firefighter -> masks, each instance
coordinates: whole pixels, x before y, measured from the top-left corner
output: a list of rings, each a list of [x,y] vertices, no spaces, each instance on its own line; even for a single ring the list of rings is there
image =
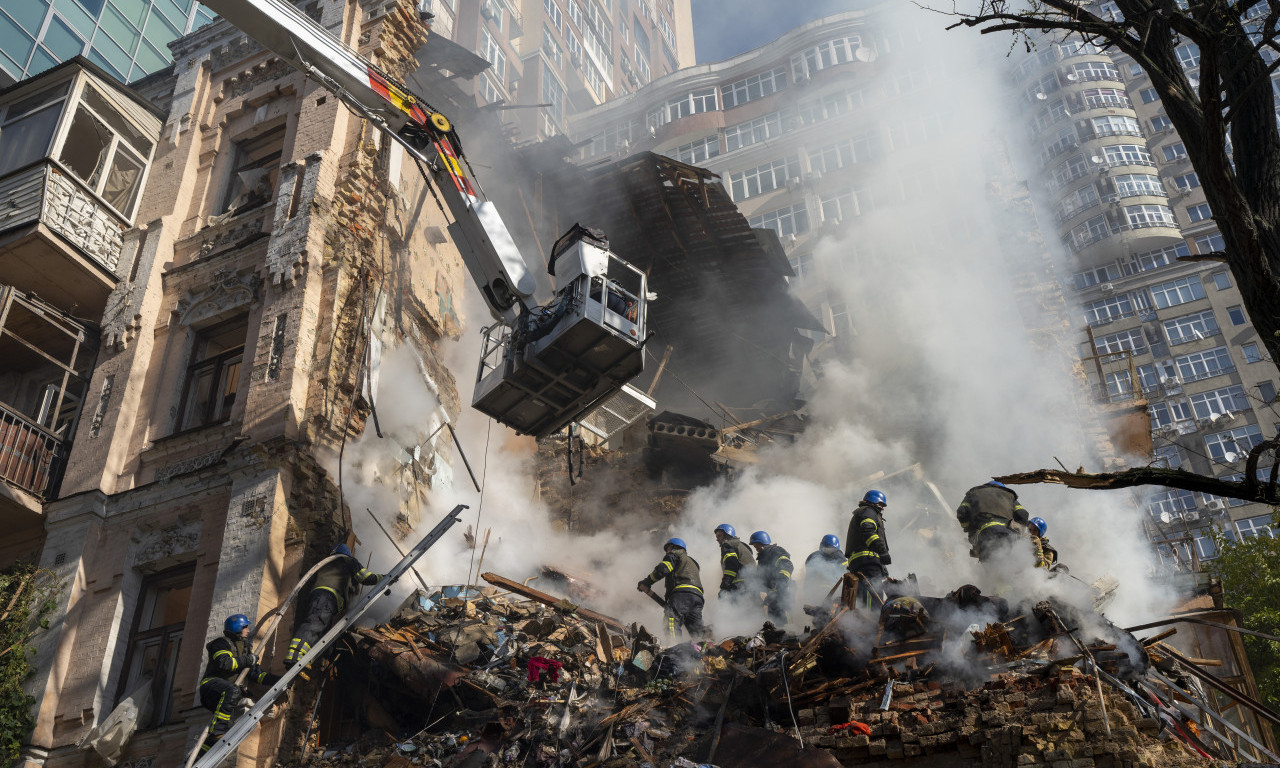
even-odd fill
[[[637,590],[646,593],[658,580],[665,580],[665,604],[664,616],[667,635],[672,642],[678,639],[680,629],[684,628],[692,639],[706,634],[702,616],[704,604],[699,565],[687,552],[684,539],[673,537],[664,544],[664,557],[648,576],[638,582]]]
[[[1019,532],[1026,530],[1029,520],[1028,512],[1018,501],[1017,494],[1001,482],[993,480],[985,484],[969,489],[957,510],[956,515],[971,544],[971,555],[983,562],[990,560],[1018,536]]]
[[[869,490],[852,513],[846,541],[847,570],[860,577],[858,596],[859,603],[870,609],[873,596],[878,596],[883,582],[888,576],[887,565],[891,564],[891,560],[883,518],[883,511],[887,505],[887,496],[879,490]]]
[[[1047,537],[1047,523],[1043,518],[1035,517],[1029,519],[1028,532],[1032,541],[1036,567],[1046,569],[1051,571],[1065,568],[1059,564],[1057,550],[1050,543]]]
[[[848,562],[840,546],[840,542],[836,534],[827,534],[822,537],[819,548],[808,556],[805,561],[804,598],[806,603],[820,603],[846,570]]]
[[[339,555],[338,559],[324,565],[314,578],[314,585],[309,594],[305,619],[300,625],[291,641],[283,662],[286,670],[309,652],[312,646],[328,629],[336,616],[344,610],[347,598],[355,593],[358,585],[374,585],[384,577],[361,566],[346,544],[338,544],[331,550],[331,555]]]
[[[749,543],[756,551],[756,560],[759,578],[763,587],[768,592],[765,601],[768,618],[778,624],[785,624],[788,619],[788,608],[791,601],[793,564],[787,551],[779,545],[772,542],[770,535],[764,530],[753,532],[749,539]]]
[[[731,524],[723,523],[714,529],[715,538],[720,547],[722,574],[718,596],[734,598],[742,595],[745,591],[746,578],[750,570],[755,567],[753,554],[750,547],[736,536],[736,530]]]
[[[234,719],[253,706],[253,702],[234,680],[245,668],[249,670],[247,680],[265,686],[272,685],[281,678],[260,668],[248,645],[248,639],[251,629],[251,620],[244,614],[233,614],[225,620],[223,634],[206,644],[209,660],[199,686],[199,697],[202,705],[214,713],[208,735],[200,748],[201,755],[208,751],[229,729]]]

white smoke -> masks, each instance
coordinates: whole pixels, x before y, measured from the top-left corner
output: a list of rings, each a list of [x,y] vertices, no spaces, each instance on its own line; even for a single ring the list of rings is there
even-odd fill
[[[492,529],[482,568],[521,580],[548,562],[584,574],[599,592],[590,606],[622,619],[657,625],[661,612],[633,587],[661,559],[661,542],[680,535],[702,568],[707,618],[720,636],[756,631],[763,612],[718,601],[719,553],[711,531],[718,523],[731,522],[744,540],[753,530],[766,530],[789,551],[802,580],[804,559],[829,532],[845,541],[850,512],[866,489],[877,488],[890,496],[886,517],[894,576],[916,573],[923,593],[940,596],[967,582],[1017,603],[1053,595],[1086,609],[1092,598],[1083,583],[1110,574],[1121,584],[1108,614],[1121,625],[1167,611],[1170,598],[1151,577],[1152,555],[1141,531],[1141,513],[1126,492],[1070,491],[1055,486],[1019,486],[1019,496],[1032,515],[1046,518],[1051,538],[1074,577],[1050,580],[1025,557],[997,568],[982,568],[973,558],[952,512],[967,488],[999,475],[1057,465],[1098,466],[1082,428],[1069,361],[1057,346],[1036,347],[1026,328],[1044,326],[1046,318],[1019,313],[1011,268],[1040,259],[1044,250],[1015,231],[1022,223],[987,192],[999,175],[1004,141],[1021,137],[1025,116],[1005,113],[1004,42],[962,32],[940,33],[946,19],[902,3],[892,27],[869,37],[925,41],[888,49],[872,64],[857,64],[847,75],[869,95],[899,92],[905,82],[931,81],[924,89],[886,97],[863,115],[895,149],[854,169],[861,211],[843,238],[825,237],[815,246],[815,262],[830,265],[823,282],[831,300],[848,306],[857,332],[849,347],[825,357],[817,390],[808,403],[810,426],[793,445],[767,447],[754,468],[692,494],[680,519],[671,528],[653,531],[651,521],[612,514],[601,500],[591,516],[613,521],[607,533],[581,537],[555,528],[534,486],[533,446],[468,407],[479,345],[475,329],[448,351],[464,407],[456,422],[460,443],[485,490],[477,495],[458,455],[451,460],[452,481],[433,484],[417,537],[457,502],[470,505],[462,520],[417,566],[431,584],[479,583],[479,547],[470,547],[460,532],[470,523],[479,542]],[[396,353],[387,354],[378,411],[389,435],[402,416],[418,435],[431,431],[443,415],[419,374],[392,368]],[[347,450],[346,495],[363,542],[385,541],[362,509],[396,509],[380,480],[360,471],[370,451],[384,457],[400,448],[367,432]],[[385,544],[372,545],[380,562],[398,559]],[[469,303],[467,317],[484,316],[477,295]],[[947,503],[941,506],[925,482],[937,483]],[[794,630],[808,622],[798,608],[792,612]],[[803,149],[778,143],[777,154]]]

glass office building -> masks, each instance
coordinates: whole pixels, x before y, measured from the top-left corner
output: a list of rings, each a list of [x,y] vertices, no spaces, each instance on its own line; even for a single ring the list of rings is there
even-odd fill
[[[167,44],[209,21],[215,15],[194,0],[0,0],[0,86],[34,75],[77,55],[83,55],[124,82],[130,82],[167,66],[171,61]]]

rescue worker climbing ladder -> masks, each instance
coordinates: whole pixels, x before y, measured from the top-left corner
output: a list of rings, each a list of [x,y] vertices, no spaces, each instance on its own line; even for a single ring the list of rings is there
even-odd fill
[[[202,705],[214,713],[208,735],[199,749],[202,756],[229,730],[233,720],[253,703],[233,680],[245,668],[249,669],[248,679],[257,684],[269,686],[279,680],[280,676],[261,670],[248,646],[251,622],[245,614],[235,614],[225,619],[223,635],[206,644],[209,660],[199,686],[199,697]]]
[[[337,544],[330,553],[342,557],[326,565],[315,576],[314,585],[309,596],[305,617],[291,641],[283,662],[286,670],[309,652],[312,646],[325,632],[339,613],[344,609],[346,598],[353,588],[353,583],[366,586],[378,583],[383,577],[361,566],[346,544]]]
[[[857,597],[858,603],[868,609],[883,603],[883,597],[880,593],[881,585],[888,576],[887,565],[892,563],[883,520],[883,511],[887,505],[887,496],[879,490],[869,490],[853,512],[847,535],[846,553],[849,571],[860,578]]]
[[[661,579],[665,581],[665,602],[664,617],[667,636],[673,641],[678,639],[680,629],[684,628],[692,639],[706,634],[702,616],[704,600],[698,563],[688,555],[686,545],[683,539],[673,537],[664,544],[664,557],[648,576],[637,583],[638,592],[648,592],[653,584]]]

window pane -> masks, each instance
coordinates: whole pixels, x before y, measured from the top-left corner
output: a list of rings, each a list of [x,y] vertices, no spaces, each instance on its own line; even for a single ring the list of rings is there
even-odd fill
[[[58,157],[60,162],[96,191],[106,161],[106,157],[112,137],[111,131],[82,105],[77,111]]]
[[[136,60],[137,66],[147,73],[153,73],[163,68],[169,63],[169,59],[162,53],[155,48],[149,41],[144,38],[138,49],[136,56]]]
[[[109,72],[122,81],[132,64],[132,58],[103,31],[99,31],[94,37],[89,58],[97,63],[99,59],[104,63]]]
[[[134,26],[118,11],[114,7],[108,6],[101,18],[100,27],[108,33],[116,43],[127,52],[131,54],[136,48],[140,35],[139,30]]]
[[[47,4],[38,0],[0,0],[0,9],[6,13],[21,27],[33,37],[37,36],[47,11]]]
[[[149,4],[145,2],[139,2],[136,0],[111,0],[110,5],[117,11],[130,23],[136,27],[141,27],[146,15]]]
[[[0,175],[6,174],[47,155],[50,143],[60,112],[61,102],[31,114],[5,126],[0,134]]]
[[[64,61],[82,53],[85,45],[84,39],[67,24],[55,16],[50,21],[43,43],[55,57]]]
[[[25,32],[4,14],[0,14],[0,49],[18,62],[20,67],[25,65],[34,46],[34,38]]]
[[[28,64],[28,75],[33,76],[53,67],[61,61],[52,55],[42,45],[37,45]]]
[[[87,39],[92,35],[96,27],[96,18],[92,16],[75,0],[54,0],[53,6],[66,21],[70,22],[71,26],[78,31],[81,36]]]

